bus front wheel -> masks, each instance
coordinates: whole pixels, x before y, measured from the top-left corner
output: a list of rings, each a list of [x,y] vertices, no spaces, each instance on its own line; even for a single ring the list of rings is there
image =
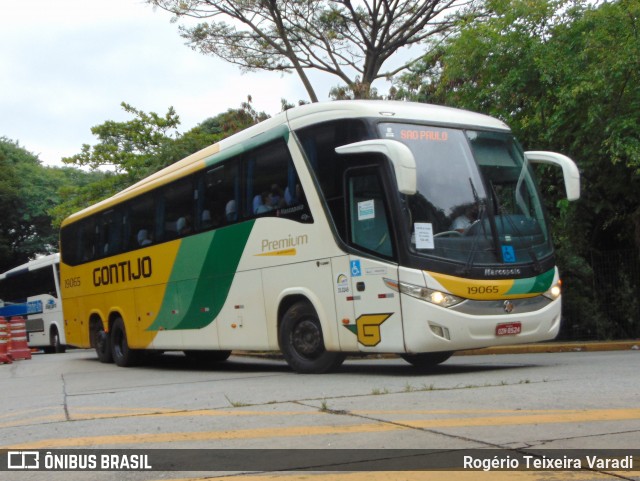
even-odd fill
[[[119,367],[127,367],[135,365],[139,360],[139,356],[140,352],[129,347],[124,324],[122,318],[116,318],[111,329],[111,344],[113,360]]]
[[[422,369],[426,369],[431,368],[446,361],[453,355],[453,351],[445,351],[443,352],[409,354],[401,354],[400,356],[406,361],[416,367]]]
[[[66,348],[61,342],[60,335],[56,327],[52,327],[51,332],[50,338],[51,348],[50,346],[51,352],[56,353],[65,353]]]
[[[301,301],[292,305],[283,316],[279,331],[279,344],[284,357],[291,368],[300,373],[325,373],[333,370],[340,366],[346,357],[343,353],[326,351],[324,343],[321,325],[315,310],[308,302]]]
[[[55,353],[63,353],[66,351],[66,347],[61,343],[60,336],[56,327],[52,326],[50,332],[49,345],[42,348],[44,352],[48,354]]]

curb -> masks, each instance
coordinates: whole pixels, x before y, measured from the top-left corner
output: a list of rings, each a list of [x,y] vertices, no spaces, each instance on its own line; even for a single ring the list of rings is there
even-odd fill
[[[596,341],[586,342],[574,342],[542,343],[515,345],[509,345],[470,350],[456,351],[453,356],[486,355],[519,354],[544,353],[581,352],[614,351],[629,350],[640,351],[640,340],[632,340],[628,341],[608,341],[600,342]],[[240,351],[233,351],[234,355],[245,357],[252,357],[283,360],[282,354],[278,351]],[[369,355],[378,358],[397,358],[396,354],[383,354],[371,353]],[[360,357],[365,358],[368,354],[365,353],[361,356],[356,356],[356,358]]]
[[[632,340],[628,341],[581,342],[553,343],[542,343],[505,346],[498,346],[480,349],[461,351],[456,352],[455,355],[480,355],[503,354],[545,353],[576,352],[618,351],[623,350],[640,350],[640,340]]]

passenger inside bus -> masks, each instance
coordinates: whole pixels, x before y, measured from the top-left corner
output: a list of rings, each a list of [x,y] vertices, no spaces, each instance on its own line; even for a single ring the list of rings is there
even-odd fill
[[[153,242],[152,241],[149,236],[148,230],[146,229],[140,229],[138,232],[137,237],[137,241],[139,246],[145,246],[149,245]]]
[[[263,191],[262,194],[255,196],[253,202],[253,208],[254,214],[262,214],[270,211],[274,208],[272,206],[271,195],[269,191]]]
[[[227,222],[235,222],[237,219],[237,214],[236,201],[232,199],[232,200],[228,201],[225,207],[225,217],[227,220]]]
[[[176,231],[179,236],[184,236],[190,234],[192,231],[192,226],[191,221],[189,216],[185,216],[183,217],[179,217],[176,222]]]

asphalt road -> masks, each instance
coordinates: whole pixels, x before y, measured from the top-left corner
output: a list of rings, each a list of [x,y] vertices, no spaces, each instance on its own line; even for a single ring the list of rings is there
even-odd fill
[[[0,415],[0,449],[19,450],[130,449],[137,453],[147,449],[313,449],[325,454],[327,449],[422,449],[453,450],[500,449],[512,454],[521,449],[640,449],[640,352],[636,350],[608,352],[585,352],[456,356],[432,371],[419,372],[400,359],[349,359],[338,372],[324,375],[296,375],[280,360],[233,356],[217,367],[201,367],[176,354],[167,354],[137,368],[122,368],[98,362],[93,351],[73,350],[61,355],[33,355],[33,359],[0,366],[0,389],[3,405]],[[640,479],[640,459],[636,459],[633,472],[612,469],[528,471],[458,472],[429,471],[428,479]],[[216,472],[187,473],[178,471],[124,472],[0,472],[0,480],[73,480],[77,479],[140,480],[200,478],[226,473]],[[426,472],[369,473],[364,469],[356,473],[290,474],[279,476],[292,481],[297,480],[426,479]],[[234,471],[231,479],[261,481],[277,479],[275,473],[248,476]],[[241,471],[252,471],[250,460]]]

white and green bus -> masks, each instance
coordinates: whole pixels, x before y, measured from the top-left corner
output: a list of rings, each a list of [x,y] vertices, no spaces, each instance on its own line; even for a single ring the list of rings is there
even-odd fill
[[[419,368],[439,364],[457,350],[548,340],[557,336],[561,320],[560,282],[548,225],[530,164],[541,161],[562,166],[568,199],[579,198],[579,173],[574,163],[562,154],[523,151],[504,122],[472,112],[424,104],[380,101],[346,101],[307,105],[291,109],[183,159],[111,197],[65,219],[61,231],[61,276],[67,343],[80,347],[95,347],[100,360],[126,366],[136,363],[143,350],[181,351],[196,358],[224,361],[232,350],[279,350],[294,371],[309,373],[327,372],[339,366],[348,353],[396,353]]]
[[[59,253],[39,257],[24,264],[0,274],[0,316],[9,319],[14,316],[21,316],[25,318],[27,337],[29,347],[42,349],[47,353],[62,353],[66,350],[59,278]]]

